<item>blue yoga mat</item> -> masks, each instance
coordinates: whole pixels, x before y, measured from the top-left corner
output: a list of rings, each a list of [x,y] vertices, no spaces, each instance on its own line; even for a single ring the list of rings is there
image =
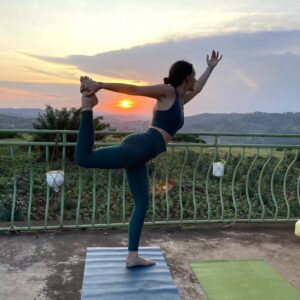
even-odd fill
[[[86,260],[83,279],[82,293],[81,300],[95,299],[108,300],[138,300],[136,299],[149,300],[157,299],[164,300],[180,300],[179,294],[166,263],[162,252],[159,247],[139,247],[139,254],[140,256],[154,260],[156,265],[145,267],[125,268],[125,261],[129,250],[125,247],[110,248],[104,247],[88,247],[86,255]]]

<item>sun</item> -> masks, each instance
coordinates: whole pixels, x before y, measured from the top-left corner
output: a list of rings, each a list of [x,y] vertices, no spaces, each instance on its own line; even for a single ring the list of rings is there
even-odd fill
[[[129,109],[133,107],[133,102],[131,100],[123,99],[124,100],[120,100],[117,105],[118,107],[126,109]]]

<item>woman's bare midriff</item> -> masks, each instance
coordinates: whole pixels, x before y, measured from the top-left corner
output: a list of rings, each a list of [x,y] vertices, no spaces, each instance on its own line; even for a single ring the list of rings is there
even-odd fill
[[[148,126],[151,128],[153,128],[159,131],[162,135],[164,139],[166,146],[168,143],[172,138],[172,136],[167,132],[163,129],[153,126]]]

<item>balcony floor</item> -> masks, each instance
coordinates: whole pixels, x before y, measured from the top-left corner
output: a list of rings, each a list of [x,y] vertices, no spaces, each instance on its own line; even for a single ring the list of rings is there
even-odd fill
[[[174,226],[162,227],[145,227],[142,237],[141,246],[157,245],[161,247],[182,299],[207,299],[189,266],[189,260],[196,259],[202,260],[217,259],[262,259],[267,262],[292,285],[300,292],[300,238],[294,235],[294,224],[267,225],[247,224],[239,224],[234,226],[218,225],[205,225],[194,227],[178,227]],[[86,247],[110,247],[127,246],[127,228],[120,229],[110,229],[25,233],[18,234],[4,233],[0,234],[1,249],[0,254],[0,299],[12,300],[19,299],[27,300],[56,299],[69,300],[80,299]]]

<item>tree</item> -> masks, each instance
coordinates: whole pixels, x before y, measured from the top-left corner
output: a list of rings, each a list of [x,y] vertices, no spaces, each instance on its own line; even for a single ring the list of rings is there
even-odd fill
[[[61,110],[53,108],[50,104],[45,104],[46,108],[43,114],[39,113],[39,115],[33,123],[33,128],[42,130],[43,129],[66,130],[78,130],[80,125],[80,120],[81,110],[73,107],[68,110],[65,106]],[[111,128],[109,123],[102,122],[103,118],[102,116],[94,118],[93,122],[95,131],[101,131],[105,129],[108,129],[115,132],[116,128]],[[34,135],[33,141],[38,142],[51,141],[55,141],[56,133],[50,134],[44,133]],[[66,158],[72,161],[74,160],[74,147],[66,147]],[[77,134],[67,134],[67,142],[77,142]],[[104,139],[106,135],[98,135],[94,138],[99,141]],[[43,154],[43,158],[45,152],[44,147],[39,147]],[[49,147],[49,153],[52,153],[53,147]]]

